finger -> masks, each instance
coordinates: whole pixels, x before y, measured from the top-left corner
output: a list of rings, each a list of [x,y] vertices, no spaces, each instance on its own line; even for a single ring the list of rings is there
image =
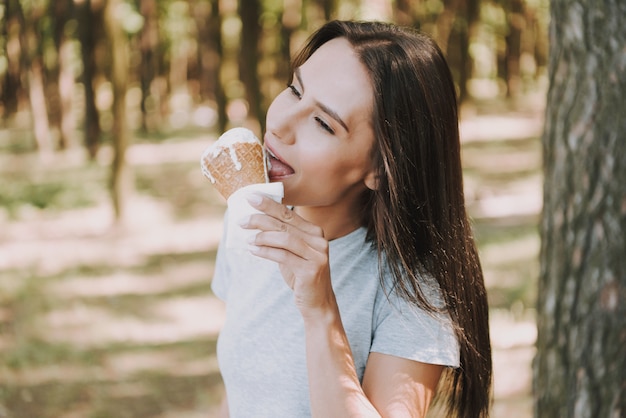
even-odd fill
[[[312,234],[297,227],[265,214],[255,214],[244,220],[241,226],[247,229],[256,229],[262,231],[255,237],[264,237],[263,241],[256,240],[256,243],[260,245],[272,246],[286,249],[305,258],[310,258],[305,255],[308,248],[318,252],[325,252],[328,248],[328,243],[324,238],[321,229],[313,225],[309,230],[314,231]]]
[[[297,276],[306,277],[315,276],[320,267],[328,265],[328,260],[327,253],[316,251],[302,243],[293,245],[290,249],[283,248],[279,238],[269,236],[263,237],[258,234],[254,244],[250,244],[249,251],[253,254],[269,260],[274,261]],[[275,238],[277,240],[272,243]],[[294,251],[292,249],[300,249]]]
[[[252,194],[248,199],[249,203],[255,208],[264,213],[282,222],[295,227],[306,233],[314,235],[323,236],[323,230],[319,227],[305,220],[296,214],[292,209],[269,198],[260,194]]]

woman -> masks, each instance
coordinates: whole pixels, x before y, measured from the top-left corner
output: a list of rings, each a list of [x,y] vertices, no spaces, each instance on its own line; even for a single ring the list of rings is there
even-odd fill
[[[437,393],[449,416],[488,417],[492,371],[486,296],[481,269],[464,206],[456,98],[454,86],[444,57],[432,40],[420,34],[388,24],[332,21],[317,31],[294,61],[294,79],[269,107],[264,142],[271,159],[270,180],[284,183],[284,205],[255,194],[249,202],[261,212],[239,222],[245,228],[258,230],[246,255],[219,248],[213,286],[214,293],[226,302],[226,320],[218,341],[218,357],[226,388],[225,417],[304,417],[425,416]]]

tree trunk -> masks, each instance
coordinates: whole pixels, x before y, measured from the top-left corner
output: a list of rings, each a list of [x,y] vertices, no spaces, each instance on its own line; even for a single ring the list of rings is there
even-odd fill
[[[42,157],[52,153],[52,148],[44,87],[44,72],[42,54],[39,48],[42,43],[38,23],[44,13],[41,6],[33,7],[26,14],[19,3],[15,2],[16,14],[20,27],[21,67],[27,71],[27,88],[29,97],[34,134],[38,150]]]
[[[572,417],[609,418],[626,416],[626,228],[626,103],[626,2],[615,0],[592,2],[577,0],[552,0],[551,7],[549,75],[550,79],[544,136],[544,206],[541,228],[542,244],[540,258],[541,267],[537,307],[538,321],[537,355],[534,364],[535,417]]]
[[[218,119],[218,126],[219,132],[225,131],[228,119],[226,110],[227,104],[227,98],[223,86],[221,76],[221,70],[224,57],[224,53],[222,43],[222,35],[221,30],[222,24],[222,20],[219,0],[212,0],[211,18],[209,22],[210,36],[209,38],[212,39],[212,49],[218,57],[218,63],[215,70],[214,75],[215,98],[217,107]]]
[[[277,58],[278,63],[276,66],[275,78],[280,81],[286,83],[292,75],[291,63],[292,57],[291,42],[293,34],[300,28],[302,21],[302,13],[305,13],[300,6],[302,5],[295,1],[284,1],[281,16],[280,35],[278,38],[278,54]]]
[[[519,95],[521,88],[521,67],[520,69],[522,46],[522,34],[525,28],[526,22],[523,0],[512,0],[508,2],[507,16],[508,32],[505,38],[506,48],[506,75],[507,97],[515,97]]]
[[[157,5],[156,0],[141,0],[140,5],[140,13],[144,19],[144,24],[139,35],[139,47],[141,54],[141,60],[139,70],[139,74],[142,96],[140,106],[142,115],[141,120],[141,128],[144,132],[148,132],[158,130],[160,118],[154,116],[154,107],[150,110],[148,103],[152,95],[151,87],[153,81],[158,73],[158,51],[159,43],[158,20]]]
[[[71,145],[74,141],[74,136],[76,125],[73,110],[74,91],[75,83],[75,77],[72,64],[72,44],[65,38],[61,43],[59,51],[59,59],[60,69],[59,78],[60,106],[61,120],[60,122],[61,142],[60,146],[65,147]]]
[[[444,54],[448,54],[448,42],[449,42],[457,12],[461,0],[443,0],[443,11],[438,16],[435,25],[435,30],[434,37]]]
[[[50,124],[58,133],[58,147],[65,150],[72,139],[74,124],[71,110],[74,82],[71,64],[71,46],[65,34],[65,27],[67,22],[72,16],[73,4],[71,0],[57,0],[49,4],[50,14],[52,18],[53,28],[52,32],[56,55],[56,61],[48,69],[48,82],[46,88],[46,95],[49,106]]]
[[[262,101],[258,73],[259,51],[259,42],[261,34],[260,17],[260,12],[261,6],[259,0],[239,0],[239,13],[242,21],[241,40],[241,47],[239,55],[239,66],[240,78],[244,85],[246,90],[246,97],[249,107],[249,114],[253,119],[258,120],[262,132],[264,131],[265,121],[265,114],[261,105]]]
[[[219,0],[213,0],[209,3],[194,1],[193,6],[195,11],[193,15],[195,19],[198,38],[197,59],[199,67],[199,98],[201,102],[214,101],[217,113],[217,127],[220,133],[226,129],[227,122],[226,109],[226,99],[220,76],[223,56],[221,30],[222,22],[219,5]]]
[[[51,140],[44,88],[43,73],[42,64],[40,59],[33,59],[28,70],[28,86],[34,133],[39,153],[45,158],[51,154],[53,150]]]
[[[18,0],[8,0],[5,4],[4,16],[2,20],[2,34],[0,35],[4,40],[5,55],[7,59],[7,68],[3,80],[0,98],[2,105],[2,117],[6,120],[13,116],[18,110],[19,97],[23,95],[23,90],[20,79],[21,65],[19,36],[20,28],[19,19],[16,13],[18,5],[13,4]]]
[[[324,14],[324,18],[327,22],[328,21],[332,19],[336,11],[337,5],[337,0],[322,0],[320,1]]]
[[[113,120],[112,133],[114,152],[114,156],[112,164],[111,181],[110,187],[115,216],[118,223],[123,221],[124,209],[127,197],[131,187],[130,174],[125,158],[129,140],[125,98],[126,98],[129,66],[128,61],[128,42],[125,34],[119,23],[119,19],[116,15],[116,9],[120,0],[108,0],[105,12],[105,25],[109,44],[110,58],[110,77],[113,93],[113,103],[112,108]]]
[[[100,144],[101,128],[99,120],[99,114],[96,105],[96,98],[94,82],[97,73],[96,52],[97,40],[100,33],[99,29],[102,27],[102,9],[95,9],[90,0],[85,0],[82,5],[78,6],[78,18],[79,26],[78,31],[80,40],[83,71],[82,72],[82,80],[84,87],[84,126],[85,144],[90,158],[94,159],[97,154]]]

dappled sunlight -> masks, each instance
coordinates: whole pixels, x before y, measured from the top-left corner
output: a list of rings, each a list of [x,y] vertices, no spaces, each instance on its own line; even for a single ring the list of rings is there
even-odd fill
[[[490,327],[494,372],[494,408],[491,415],[495,417],[518,416],[532,416],[532,401],[530,397],[532,381],[532,369],[531,365],[535,354],[535,345],[537,330],[534,315],[529,315],[516,319],[509,311],[497,310],[490,313]]]
[[[23,207],[0,219],[0,303],[0,326],[18,331],[0,335],[0,348],[6,360],[0,368],[0,383],[7,384],[23,399],[39,400],[64,395],[50,390],[67,391],[77,398],[60,417],[81,417],[92,413],[94,402],[105,412],[109,402],[130,406],[140,416],[177,417],[213,416],[222,392],[214,345],[224,318],[224,305],[209,290],[216,249],[221,236],[224,202],[202,176],[198,167],[199,155],[214,138],[199,132],[158,143],[135,143],[127,152],[139,186],[130,196],[122,224],[116,224],[105,188],[105,168],[112,158],[108,147],[101,148],[95,167],[71,152],[59,155],[64,162],[49,161],[40,167],[37,181],[44,181],[47,172],[59,178],[78,175],[87,168],[98,171],[85,178],[86,188],[74,193],[92,192],[96,199],[86,206],[66,209]],[[476,114],[462,123],[466,196],[477,237],[492,309],[491,330],[495,364],[494,416],[505,416],[521,410],[521,416],[530,416],[531,363],[536,335],[532,306],[538,266],[539,237],[536,224],[541,207],[541,166],[537,119],[529,116],[492,118]],[[173,396],[201,398],[196,404],[202,411],[174,407],[160,413],[158,394],[168,392],[170,386],[177,388]],[[15,165],[18,173],[25,166]]]
[[[210,296],[185,297],[161,301],[152,301],[135,316],[118,312],[113,300],[109,307],[94,307],[80,302],[74,303],[65,308],[60,308],[44,315],[40,323],[41,337],[47,341],[70,343],[81,347],[123,342],[128,343],[157,344],[209,336],[213,336],[219,331],[224,317],[223,303]]]
[[[221,235],[221,219],[196,219],[172,223],[166,205],[152,199],[135,197],[128,206],[128,212],[123,230],[114,228],[112,209],[105,204],[92,208],[63,212],[50,219],[42,218],[8,223],[3,229],[0,256],[0,269],[31,269],[42,275],[58,273],[75,265],[110,264],[130,266],[142,264],[153,253],[182,253],[192,251],[203,251],[216,246]]]
[[[69,278],[65,280],[51,283],[46,290],[57,298],[69,300],[79,297],[109,297],[125,295],[157,295],[161,293],[174,292],[178,288],[206,282],[212,273],[207,270],[207,263],[199,261],[190,261],[178,266],[166,266],[153,273],[139,273],[120,271],[107,275],[98,276],[92,275],[83,277]],[[171,279],[176,276],[176,280]]]

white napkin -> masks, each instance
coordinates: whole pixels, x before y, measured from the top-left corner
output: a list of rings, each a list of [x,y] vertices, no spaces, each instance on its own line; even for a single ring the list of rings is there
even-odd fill
[[[230,248],[247,250],[249,245],[248,240],[253,236],[258,233],[259,230],[245,229],[239,225],[240,221],[249,215],[260,212],[251,206],[247,200],[248,195],[255,193],[267,196],[279,203],[281,203],[284,196],[284,188],[281,182],[248,185],[242,188],[233,193],[227,200],[228,210],[226,237],[226,247]]]

